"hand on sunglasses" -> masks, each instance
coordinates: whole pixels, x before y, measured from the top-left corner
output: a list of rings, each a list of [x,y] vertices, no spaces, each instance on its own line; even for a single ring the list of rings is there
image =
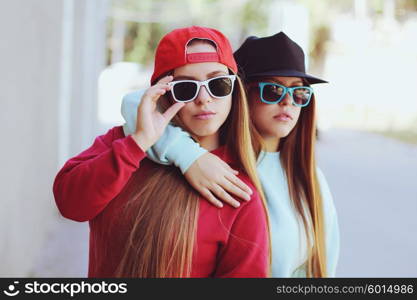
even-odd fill
[[[241,180],[237,177],[238,171],[234,170],[226,163],[217,156],[209,152],[204,154],[193,163],[185,173],[184,175],[188,182],[205,198],[212,204],[218,207],[223,207],[222,201],[223,201],[234,207],[240,207],[240,202],[234,199],[231,195],[232,194],[246,201],[251,199],[252,190]]]
[[[175,103],[163,113],[159,112],[157,108],[157,103],[160,97],[172,88],[167,84],[173,80],[173,76],[166,76],[157,82],[157,83],[146,90],[138,107],[137,116],[136,131],[132,136],[144,152],[146,151],[160,138],[166,127],[171,120],[176,114],[185,104],[183,103]]]

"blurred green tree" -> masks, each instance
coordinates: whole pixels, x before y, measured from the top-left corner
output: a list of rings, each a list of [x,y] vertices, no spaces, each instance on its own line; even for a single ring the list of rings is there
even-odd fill
[[[159,41],[166,32],[176,27],[195,25],[208,26],[217,28],[230,36],[236,36],[235,40],[239,43],[250,34],[265,34],[268,24],[267,13],[268,5],[273,0],[237,0],[233,1],[217,0],[176,0],[172,1],[158,0],[113,0],[109,21],[108,38],[109,42],[108,61],[110,65],[113,48],[113,43],[123,43],[123,60],[139,63],[146,66],[152,63],[155,50]],[[114,32],[113,26],[116,21],[125,22],[126,29],[124,33],[123,42],[113,38]]]

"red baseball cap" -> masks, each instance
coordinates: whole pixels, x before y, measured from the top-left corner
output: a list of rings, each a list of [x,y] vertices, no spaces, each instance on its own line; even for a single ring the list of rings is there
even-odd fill
[[[210,28],[195,26],[177,29],[176,29],[165,35],[160,41],[156,50],[154,71],[151,80],[151,85],[157,79],[168,72],[184,65],[192,63],[211,62],[218,62],[225,65],[234,72],[237,73],[237,67],[231,46],[228,40],[220,31]],[[194,39],[202,39],[212,41],[216,46],[216,52],[209,52],[193,53],[187,54],[186,49],[189,42]]]

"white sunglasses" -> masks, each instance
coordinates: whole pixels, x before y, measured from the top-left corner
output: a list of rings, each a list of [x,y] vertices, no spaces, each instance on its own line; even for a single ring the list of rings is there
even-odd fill
[[[201,86],[205,86],[209,94],[214,98],[222,98],[230,95],[233,91],[236,75],[225,75],[216,77],[203,81],[189,80],[183,80],[173,81],[167,84],[172,87],[171,92],[175,101],[178,102],[189,102],[195,100],[200,90]]]

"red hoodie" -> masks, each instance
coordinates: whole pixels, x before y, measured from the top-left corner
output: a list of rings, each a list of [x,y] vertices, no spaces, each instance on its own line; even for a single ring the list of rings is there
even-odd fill
[[[92,146],[66,163],[56,176],[53,188],[56,203],[60,212],[64,217],[80,222],[89,221],[90,228],[89,277],[113,277],[124,250],[125,242],[129,233],[120,221],[124,216],[121,211],[127,199],[116,198],[135,171],[140,168],[140,177],[146,178],[152,163],[130,135],[125,137],[122,127],[114,127],[104,135],[97,137]],[[265,215],[261,199],[247,176],[240,173],[238,177],[251,187],[254,192],[249,202],[243,201],[238,209],[226,205],[220,210],[204,199],[200,200],[196,245],[193,255],[191,277],[266,277],[268,261],[268,239]],[[225,148],[221,147],[213,152],[233,167],[239,169],[225,153]]]

